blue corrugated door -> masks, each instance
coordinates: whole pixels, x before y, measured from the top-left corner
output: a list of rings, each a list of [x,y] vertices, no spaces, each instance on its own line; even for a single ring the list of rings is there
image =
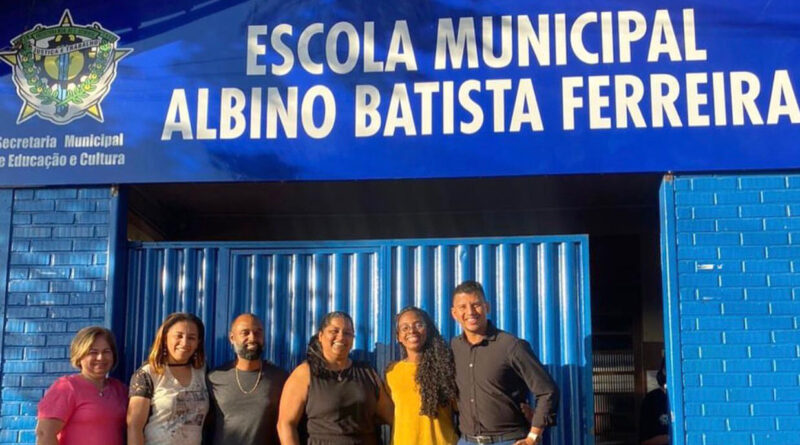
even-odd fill
[[[267,358],[290,370],[303,358],[307,340],[324,314],[332,310],[348,310],[356,323],[356,354],[373,362],[380,370],[396,356],[393,315],[411,303],[429,311],[447,338],[459,332],[449,313],[451,290],[462,280],[475,279],[483,283],[491,306],[491,317],[499,327],[529,341],[563,392],[558,426],[550,431],[550,444],[593,444],[593,397],[591,377],[591,336],[587,236],[535,237],[327,242],[235,243],[143,243],[131,247],[126,335],[127,375],[145,358],[156,328],[166,314],[178,310],[194,312],[204,321],[207,330],[206,341],[212,367],[233,358],[227,338],[229,322],[238,313],[251,312],[265,320]]]

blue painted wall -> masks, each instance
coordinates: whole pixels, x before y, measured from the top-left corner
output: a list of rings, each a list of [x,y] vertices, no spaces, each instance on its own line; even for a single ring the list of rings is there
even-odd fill
[[[665,294],[665,339],[667,343],[670,393],[676,420],[672,426],[678,444],[729,445],[796,444],[800,435],[800,175],[751,175],[743,176],[687,176],[666,180],[662,188],[662,235]],[[32,443],[36,401],[54,378],[68,371],[68,343],[75,331],[87,324],[110,324],[116,299],[109,299],[118,261],[109,260],[109,242],[114,243],[120,227],[116,209],[125,209],[109,188],[0,190],[0,270],[0,314],[4,323],[0,336],[2,359],[2,391],[0,395],[0,443]]]
[[[106,301],[109,290],[109,241],[116,233],[112,223],[112,208],[116,207],[116,199],[110,188],[54,188],[39,189],[0,190],[8,198],[8,205],[4,207],[0,198],[0,256],[5,256],[7,263],[0,259],[0,265],[7,273],[7,282],[0,277],[0,284],[5,292],[0,291],[0,316],[4,308],[3,329],[0,335],[0,350],[2,354],[2,392],[0,396],[0,443],[34,443],[36,404],[46,388],[59,376],[73,371],[68,364],[69,344],[75,332],[86,325],[107,325]],[[3,238],[10,233],[9,248],[3,250]],[[10,220],[10,229],[3,233],[3,219]]]
[[[666,179],[662,187],[662,239],[665,300],[665,336],[668,352],[668,388],[676,420],[673,429],[676,444],[703,445],[800,444],[800,175],[749,175],[745,176],[685,176]]]

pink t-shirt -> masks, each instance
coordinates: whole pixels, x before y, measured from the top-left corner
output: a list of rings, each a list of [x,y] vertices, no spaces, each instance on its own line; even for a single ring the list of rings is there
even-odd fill
[[[126,385],[113,378],[109,378],[101,396],[95,386],[78,374],[58,378],[47,391],[38,404],[38,419],[56,419],[64,421],[64,426],[58,436],[58,445],[123,445],[123,437],[128,399]]]

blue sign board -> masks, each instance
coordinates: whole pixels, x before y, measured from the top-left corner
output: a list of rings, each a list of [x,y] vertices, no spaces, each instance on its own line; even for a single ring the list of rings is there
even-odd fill
[[[260,1],[154,2],[64,1],[57,10],[31,0],[23,0],[5,8],[0,24],[0,186],[164,182],[367,179],[800,168],[800,109],[797,98],[800,64],[800,3],[793,0],[636,2],[616,0],[379,1]]]

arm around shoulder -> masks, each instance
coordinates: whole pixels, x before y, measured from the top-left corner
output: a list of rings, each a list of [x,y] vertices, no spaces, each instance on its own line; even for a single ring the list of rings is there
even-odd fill
[[[297,367],[289,376],[284,385],[280,401],[279,415],[277,427],[280,440],[282,445],[300,445],[298,426],[303,416],[308,396],[308,390],[311,378],[310,367],[305,361]]]

